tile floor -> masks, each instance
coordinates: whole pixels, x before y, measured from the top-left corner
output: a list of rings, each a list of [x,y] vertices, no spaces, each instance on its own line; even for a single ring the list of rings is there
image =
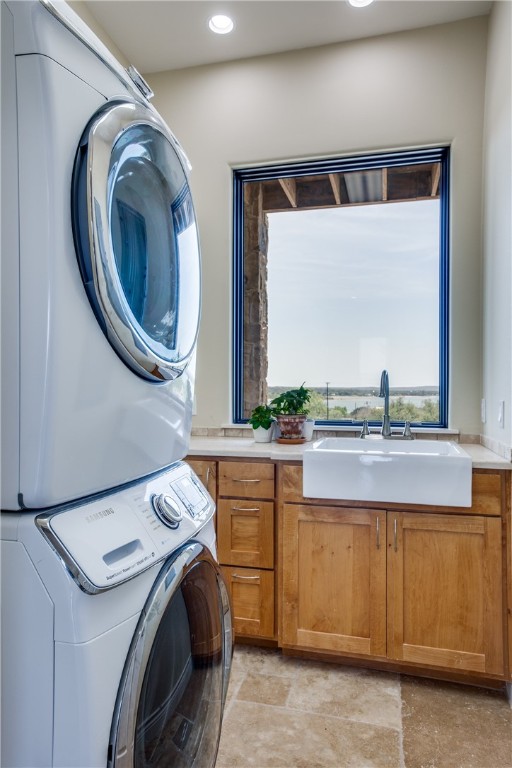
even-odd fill
[[[470,687],[283,656],[279,651],[248,646],[236,646],[217,764],[220,768],[512,768],[512,711],[504,693]]]

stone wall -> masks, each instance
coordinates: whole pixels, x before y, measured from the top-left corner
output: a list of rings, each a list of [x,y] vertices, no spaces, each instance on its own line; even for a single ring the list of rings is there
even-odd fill
[[[263,209],[263,194],[262,185],[258,183],[245,183],[244,188],[244,369],[244,417],[248,418],[254,407],[267,402],[268,336],[267,267],[268,233],[268,221]]]

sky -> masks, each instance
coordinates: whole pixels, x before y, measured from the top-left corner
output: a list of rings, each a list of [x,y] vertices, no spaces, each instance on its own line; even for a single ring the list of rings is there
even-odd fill
[[[439,200],[269,213],[268,281],[269,321],[269,385],[300,385],[304,380],[308,386],[361,386],[379,386],[381,370],[388,369],[391,387],[438,385],[439,311]]]

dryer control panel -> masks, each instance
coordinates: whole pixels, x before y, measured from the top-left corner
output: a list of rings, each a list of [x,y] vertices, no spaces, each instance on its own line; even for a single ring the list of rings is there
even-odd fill
[[[215,507],[213,501],[191,468],[185,462],[178,462],[162,474],[131,485],[116,492],[94,498],[86,503],[37,516],[36,523],[80,587],[88,593],[95,594],[131,578],[160,561],[191,539],[211,520]]]

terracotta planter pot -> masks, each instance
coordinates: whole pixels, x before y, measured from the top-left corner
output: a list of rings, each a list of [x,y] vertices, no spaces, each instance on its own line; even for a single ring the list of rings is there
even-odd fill
[[[285,439],[299,439],[303,437],[303,425],[306,419],[306,415],[293,414],[293,415],[282,414],[277,416],[278,423],[280,428],[281,437]]]

